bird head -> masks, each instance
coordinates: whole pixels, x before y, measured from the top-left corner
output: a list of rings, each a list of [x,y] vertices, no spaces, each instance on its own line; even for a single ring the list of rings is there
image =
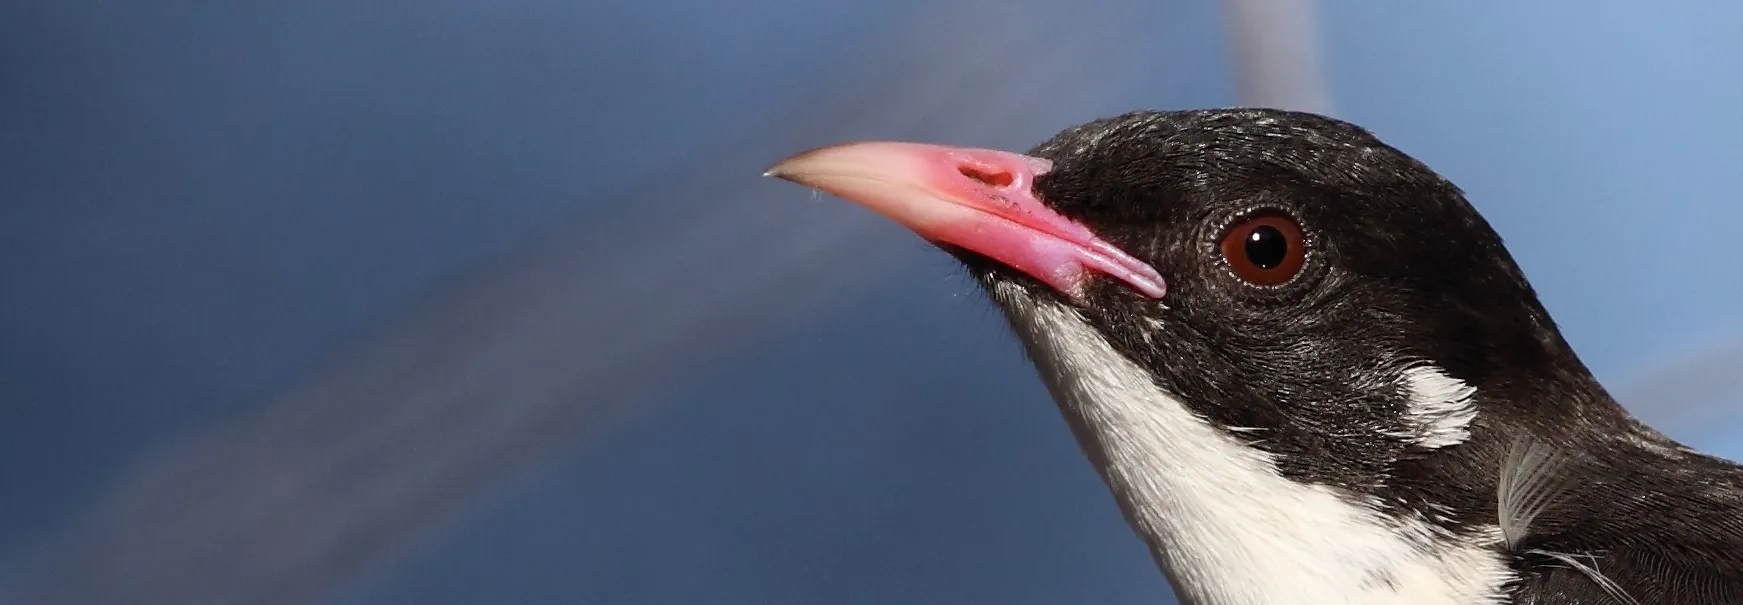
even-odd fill
[[[1084,449],[1187,603],[1336,602],[1499,603],[1517,582],[1554,581],[1558,561],[1657,530],[1634,519],[1671,501],[1689,510],[1733,514],[1734,484],[1710,495],[1691,494],[1689,472],[1737,478],[1735,466],[1695,454],[1634,421],[1605,393],[1566,343],[1499,237],[1452,183],[1360,127],[1316,114],[1262,109],[1133,112],[1068,128],[1026,153],[909,143],[859,142],[806,152],[777,164],[769,174],[839,195],[893,219],[955,256],[1005,314]],[[1635,508],[1623,516],[1596,501],[1608,497]]]
[[[1586,376],[1497,234],[1451,182],[1356,125],[1312,114],[1262,109],[1133,112],[1068,128],[1025,154],[907,143],[853,143],[800,154],[777,165],[769,173],[840,195],[902,223],[956,256],[1024,334],[1036,331],[1034,308],[1059,309],[1080,320],[1154,384],[1218,427],[1236,428],[1304,477],[1352,488],[1385,484],[1398,460],[1467,440],[1484,402],[1530,400],[1545,378]],[[1495,411],[1523,422],[1556,406],[1545,402],[1535,409]]]

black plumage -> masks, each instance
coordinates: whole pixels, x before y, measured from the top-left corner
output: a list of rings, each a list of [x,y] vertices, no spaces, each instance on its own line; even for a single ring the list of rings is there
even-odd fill
[[[1166,273],[1170,293],[1160,307],[1111,280],[1096,280],[1079,306],[1116,348],[1154,373],[1156,380],[1218,426],[1253,428],[1231,434],[1277,456],[1281,472],[1298,481],[1323,484],[1428,517],[1454,533],[1497,523],[1497,482],[1511,444],[1528,437],[1567,453],[1567,493],[1532,522],[1528,536],[1506,552],[1521,577],[1512,595],[1519,604],[1617,603],[1617,599],[1566,561],[1539,553],[1570,554],[1591,565],[1639,604],[1710,605],[1743,603],[1743,470],[1734,463],[1698,453],[1635,421],[1596,381],[1563,337],[1499,237],[1456,187],[1424,165],[1353,124],[1306,113],[1256,109],[1132,113],[1073,127],[1030,152],[1055,163],[1035,184],[1042,202]],[[1475,388],[1477,413],[1468,440],[1451,447],[1423,449],[1398,436],[1406,394],[1374,387],[1411,359],[1431,362]],[[1300,273],[1283,285],[1250,288],[1207,249],[1230,222],[1268,210],[1294,216],[1303,226],[1308,258]],[[961,250],[956,251],[981,282],[1022,284],[1037,298],[1062,296],[1022,274]]]
[[[1002,152],[899,143],[842,145],[795,156],[769,172],[862,202],[955,254],[1009,317],[1088,457],[1102,473],[1133,526],[1186,597],[1215,605],[1289,602],[1306,590],[1318,598],[1365,604],[1438,603],[1717,605],[1743,603],[1743,467],[1685,447],[1633,419],[1600,385],[1569,346],[1499,237],[1453,183],[1354,124],[1305,113],[1262,108],[1131,113],[1070,128],[1022,156]]]

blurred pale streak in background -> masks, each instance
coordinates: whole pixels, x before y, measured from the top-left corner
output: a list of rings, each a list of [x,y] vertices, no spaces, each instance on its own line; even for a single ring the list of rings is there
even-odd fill
[[[1131,96],[1139,79],[1160,76],[1156,58],[1125,55],[1149,30],[1126,3],[1103,3],[1098,10],[1039,1],[1017,11],[1009,2],[960,0],[916,10],[893,39],[866,51],[832,91],[800,96],[791,111],[688,158],[609,205],[618,216],[574,225],[450,289],[261,411],[167,448],[139,466],[77,531],[25,567],[24,603],[299,603],[318,597],[455,518],[521,474],[688,386],[774,336],[794,331],[886,278],[890,263],[913,262],[915,249],[873,217],[839,208],[797,204],[799,195],[756,178],[768,163],[796,150],[866,136],[906,136],[1021,148],[1057,128]],[[1048,27],[1103,32],[1047,43]],[[1031,57],[1003,70],[1012,56]]]
[[[1332,99],[1322,72],[1318,40],[1318,23],[1313,0],[1223,0],[1220,4],[1236,66],[1235,75],[1238,102],[1243,105],[1294,109],[1334,115]]]
[[[1735,338],[1717,345],[1705,346],[1688,354],[1647,368],[1631,381],[1625,382],[1612,393],[1632,409],[1641,420],[1653,426],[1672,431],[1686,439],[1697,441],[1722,440],[1736,433],[1735,426],[1743,416],[1743,360],[1743,338]]]

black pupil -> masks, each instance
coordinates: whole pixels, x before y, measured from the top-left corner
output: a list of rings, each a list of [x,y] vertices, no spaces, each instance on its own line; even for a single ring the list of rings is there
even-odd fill
[[[1267,270],[1280,266],[1284,261],[1288,252],[1288,243],[1283,233],[1275,227],[1262,225],[1253,230],[1246,238],[1245,251],[1249,261],[1259,268]]]

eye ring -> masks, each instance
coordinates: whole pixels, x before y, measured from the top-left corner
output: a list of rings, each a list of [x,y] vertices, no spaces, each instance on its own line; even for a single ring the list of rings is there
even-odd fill
[[[1224,261],[1235,276],[1254,286],[1269,287],[1286,283],[1300,272],[1306,260],[1307,242],[1298,223],[1288,215],[1276,212],[1268,212],[1244,219],[1231,226],[1222,237],[1219,248]]]

